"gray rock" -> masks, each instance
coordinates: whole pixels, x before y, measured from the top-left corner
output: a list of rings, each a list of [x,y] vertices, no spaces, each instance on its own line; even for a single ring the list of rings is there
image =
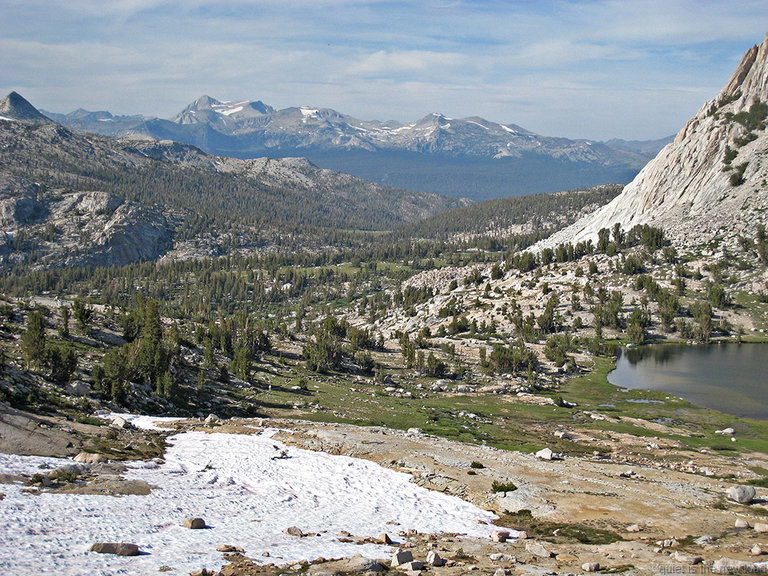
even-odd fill
[[[220,418],[216,415],[212,413],[205,418],[204,422],[207,426],[211,426],[220,422]]]
[[[106,460],[106,457],[102,454],[86,452],[81,452],[74,457],[74,461],[78,463],[90,464],[102,462]]]
[[[499,542],[504,543],[510,536],[510,532],[507,530],[494,530],[493,535],[492,533],[491,539],[495,542]]]
[[[535,453],[535,456],[540,459],[545,460],[553,460],[554,458],[554,454],[552,450],[548,448],[545,448]]]
[[[755,544],[750,550],[750,554],[753,556],[759,556],[763,554],[763,549],[760,544]]]
[[[600,564],[597,562],[586,562],[581,565],[581,569],[585,572],[595,572],[599,570],[600,570]]]
[[[727,574],[733,572],[755,572],[755,563],[728,558],[721,558],[714,562],[712,568],[712,572],[722,574]]]
[[[122,430],[123,429],[128,429],[132,426],[123,418],[118,416],[113,418],[109,426],[113,428]]]
[[[301,529],[296,526],[291,526],[284,530],[285,534],[300,538],[305,536],[305,535]]]
[[[392,556],[390,565],[394,568],[406,563],[413,561],[413,556],[411,550],[397,550]]]
[[[761,533],[768,533],[768,524],[764,523],[755,523],[754,528],[755,531]]]
[[[439,567],[445,565],[445,560],[441,558],[437,552],[431,549],[427,554],[426,559],[426,563],[432,566]]]
[[[756,489],[752,486],[732,486],[727,489],[726,494],[729,499],[738,503],[747,504],[751,502],[756,496]]]
[[[638,524],[632,524],[626,528],[626,531],[632,533],[636,533],[642,531],[642,527]]]
[[[526,550],[535,556],[543,558],[550,558],[553,554],[548,550],[541,544],[537,542],[530,542],[526,544]]]
[[[203,518],[197,517],[192,517],[184,519],[183,525],[185,528],[194,529],[202,529],[206,528],[206,523]]]
[[[314,564],[309,568],[308,573],[311,576],[334,576],[342,574],[378,573],[384,571],[384,567],[379,562],[375,560],[365,558],[360,555],[357,555],[350,558]]]
[[[131,543],[115,543],[105,542],[103,543],[95,543],[91,546],[90,551],[105,554],[111,554],[125,556],[136,556],[140,554],[140,551],[138,545]]]
[[[740,529],[744,529],[751,528],[749,524],[746,520],[742,519],[736,519],[734,523],[734,527]]]

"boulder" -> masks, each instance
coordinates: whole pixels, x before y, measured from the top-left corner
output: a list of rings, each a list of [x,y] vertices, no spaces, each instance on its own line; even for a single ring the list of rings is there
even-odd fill
[[[424,563],[416,560],[411,560],[413,561],[403,563],[398,566],[398,570],[401,571],[410,572],[408,571],[416,572],[420,571],[424,569]]]
[[[541,544],[537,542],[530,542],[526,544],[526,550],[533,555],[538,557],[545,558],[550,558],[553,554],[548,550]]]
[[[737,486],[733,486],[728,488],[726,492],[727,498],[738,503],[745,504],[749,504],[756,496],[756,489],[752,486],[744,486],[741,485]]]
[[[197,517],[192,517],[184,519],[183,525],[185,528],[194,529],[202,529],[206,528],[206,524],[203,518]]]
[[[284,530],[285,534],[300,538],[305,536],[305,535],[301,529],[296,526],[291,526]]]
[[[392,556],[390,565],[394,568],[406,563],[413,561],[413,556],[411,550],[397,550]]]
[[[642,527],[638,524],[633,524],[629,526],[627,526],[626,531],[632,533],[642,532]]]
[[[136,556],[140,554],[140,551],[138,545],[131,543],[116,543],[104,542],[102,543],[95,543],[91,546],[90,551],[105,554],[113,554],[123,556]]]
[[[755,544],[750,550],[750,554],[753,556],[761,556],[763,553],[763,549],[760,544]]]
[[[131,428],[130,423],[123,418],[116,415],[111,421],[109,425],[110,427],[121,430]]]
[[[359,574],[378,573],[384,571],[384,567],[380,563],[375,560],[365,558],[360,555],[349,558],[325,562],[318,562],[310,566],[307,572],[310,576],[334,576],[344,574]]]
[[[244,549],[240,547],[227,544],[217,546],[216,551],[224,553],[243,553]]]
[[[742,519],[736,519],[734,523],[734,527],[738,529],[744,529],[751,528],[749,524],[746,520]]]
[[[81,452],[74,457],[74,461],[78,463],[92,464],[102,462],[106,460],[106,457],[102,454],[86,452]]]
[[[220,422],[220,418],[214,414],[212,413],[205,418],[204,423],[208,426],[214,426],[212,425],[217,424]]]
[[[726,574],[733,572],[755,572],[755,564],[751,562],[738,560],[729,558],[721,558],[713,563],[712,570],[713,573]]]
[[[495,542],[499,542],[504,543],[510,536],[510,532],[507,530],[494,530],[493,535],[492,533],[491,539]]]
[[[431,566],[440,567],[445,564],[445,560],[441,558],[437,552],[431,549],[427,554],[426,559],[426,563]]]
[[[535,456],[540,459],[545,460],[553,460],[554,458],[554,454],[552,450],[548,448],[545,448],[535,453]]]
[[[388,545],[392,545],[394,543],[386,532],[380,535],[377,539],[378,542],[382,544]]]
[[[581,565],[581,569],[585,572],[595,572],[599,570],[600,570],[600,564],[597,562],[586,562]]]
[[[687,554],[675,551],[671,556],[671,558],[677,561],[682,563],[691,565],[695,565],[699,564],[703,562],[703,558],[700,556]]]
[[[754,528],[755,531],[761,533],[768,533],[768,524],[764,523],[755,523]]]

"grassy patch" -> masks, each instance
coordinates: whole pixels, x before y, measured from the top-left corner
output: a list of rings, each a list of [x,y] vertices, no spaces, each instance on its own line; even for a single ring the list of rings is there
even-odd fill
[[[542,519],[534,518],[530,510],[522,510],[516,513],[502,513],[496,523],[497,525],[525,531],[530,536],[555,543],[570,543],[577,542],[590,545],[600,545],[623,541],[622,537],[614,532],[581,524],[569,524],[550,522]]]

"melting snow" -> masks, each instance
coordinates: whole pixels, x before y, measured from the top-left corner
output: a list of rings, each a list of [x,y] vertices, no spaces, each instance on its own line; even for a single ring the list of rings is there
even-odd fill
[[[0,115],[0,121],[15,121],[13,118],[7,117]]]
[[[304,107],[300,108],[301,112],[304,117],[312,117],[317,116],[318,112],[318,109],[316,109],[302,108]]]
[[[368,461],[290,448],[272,439],[269,432],[258,435],[188,432],[171,436],[165,460],[131,463],[125,477],[144,481],[156,487],[150,495],[114,497],[97,495],[28,494],[17,484],[3,486],[3,521],[0,525],[0,564],[8,574],[55,573],[59,575],[151,574],[165,564],[180,575],[199,568],[219,569],[225,561],[215,548],[223,543],[242,546],[248,556],[261,560],[263,551],[271,554],[262,560],[277,563],[361,554],[371,557],[386,555],[388,547],[369,544],[361,546],[339,542],[336,536],[343,529],[357,536],[376,536],[387,531],[396,541],[398,530],[416,529],[420,532],[454,532],[483,537],[491,535],[493,515],[452,496],[426,490],[410,482],[410,475],[388,470]],[[40,464],[56,467],[71,460],[0,455],[0,474],[38,473]],[[97,541],[133,542],[145,553],[132,559],[87,551]],[[202,516],[210,528],[192,531],[180,525],[186,517]],[[282,533],[291,524],[317,536],[297,538]],[[148,418],[132,418],[134,425],[145,427],[154,426]]]
[[[512,129],[505,125],[502,125],[502,128],[508,132],[513,134],[517,134],[518,132]]]

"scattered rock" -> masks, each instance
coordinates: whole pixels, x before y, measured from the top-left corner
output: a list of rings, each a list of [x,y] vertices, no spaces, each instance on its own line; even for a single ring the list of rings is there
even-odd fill
[[[750,554],[753,556],[759,556],[763,554],[763,550],[760,544],[755,544],[750,550]]]
[[[755,572],[755,563],[728,558],[721,558],[713,563],[712,572],[716,573],[725,574],[741,571],[746,572]]]
[[[756,489],[752,486],[733,486],[728,488],[726,492],[727,498],[738,503],[747,504],[753,501],[756,495]]]
[[[494,562],[501,562],[506,563],[513,564],[517,563],[517,557],[512,555],[501,553],[494,553],[489,556],[489,559]]]
[[[737,519],[734,523],[734,527],[739,529],[743,529],[750,528],[749,524],[746,520],[742,519]]]
[[[379,543],[387,545],[391,545],[394,543],[386,532],[380,535],[377,540]]]
[[[530,542],[526,544],[526,550],[535,556],[543,558],[550,558],[553,554],[548,550],[541,544],[537,542]]]
[[[74,457],[74,461],[78,463],[92,464],[102,462],[106,460],[106,457],[102,454],[86,452],[81,452]]]
[[[755,523],[754,528],[755,531],[761,533],[768,533],[768,524],[764,523]]]
[[[239,553],[243,553],[245,549],[233,545],[225,544],[219,546],[216,550],[223,553],[232,553],[236,552]]]
[[[116,543],[104,542],[102,543],[95,543],[91,546],[90,551],[105,554],[111,554],[123,556],[136,556],[140,554],[140,551],[138,545],[131,543]]]
[[[287,527],[284,531],[285,534],[300,538],[305,536],[305,535],[301,529],[296,526]]]
[[[197,517],[190,518],[186,518],[183,523],[183,527],[191,529],[202,529],[206,528],[206,524],[203,518]]]
[[[205,568],[200,568],[202,569],[195,570],[189,573],[190,575],[191,576],[217,576],[219,573],[215,571],[209,570]]]
[[[716,430],[714,434],[718,434],[732,436],[735,434],[735,430],[731,427],[727,427],[727,428],[720,430]]]
[[[397,550],[392,556],[390,565],[394,568],[406,563],[413,561],[413,556],[411,550]]]
[[[703,558],[700,556],[686,554],[679,552],[674,552],[671,556],[671,558],[677,561],[682,563],[691,565],[695,565],[699,564],[703,562]]]
[[[673,538],[669,539],[666,539],[655,542],[661,549],[673,548],[677,547],[679,544],[677,540]]]
[[[709,545],[713,543],[715,539],[713,536],[707,535],[702,535],[694,540],[694,543],[699,544],[697,545],[704,546]]]
[[[130,423],[121,417],[117,416],[112,419],[109,425],[110,427],[121,430],[126,429],[130,429],[131,427]]]
[[[494,576],[509,576],[510,572],[510,571],[504,568],[499,568],[494,572]]]
[[[510,536],[510,532],[506,530],[495,530],[490,538],[495,542],[500,542],[502,543],[507,541]]]
[[[206,417],[204,421],[205,425],[210,426],[220,423],[220,418],[214,414],[212,413]]]
[[[426,559],[426,563],[431,566],[440,567],[445,564],[445,560],[441,558],[437,552],[431,549],[427,554]]]
[[[424,569],[424,563],[416,560],[411,560],[413,561],[403,563],[398,566],[398,569],[404,571],[411,571],[416,572],[420,571]]]
[[[632,524],[626,528],[626,531],[632,533],[642,532],[642,527],[638,524]]]
[[[536,457],[543,460],[552,460],[556,457],[554,453],[550,448],[545,448],[535,453]]]
[[[361,555],[357,555],[350,558],[348,558],[313,564],[309,569],[307,573],[311,576],[332,576],[344,574],[359,574],[378,573],[384,571],[384,567],[378,561],[362,557]]]
[[[595,572],[599,570],[600,570],[600,564],[597,562],[586,562],[581,565],[581,569],[585,572]]]

